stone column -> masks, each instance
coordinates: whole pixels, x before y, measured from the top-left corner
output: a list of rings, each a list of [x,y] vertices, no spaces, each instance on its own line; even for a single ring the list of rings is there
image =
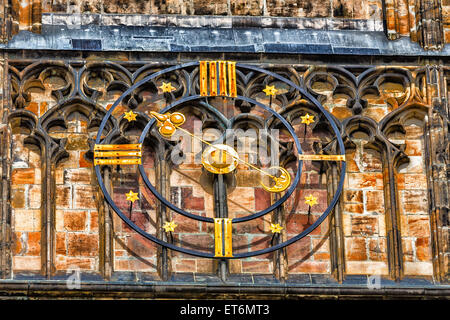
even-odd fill
[[[430,200],[430,215],[432,242],[434,275],[439,282],[449,282],[450,278],[450,263],[449,265],[450,251],[449,243],[450,235],[449,202],[449,181],[448,174],[449,170],[448,166],[449,160],[449,137],[448,126],[449,116],[448,93],[447,89],[448,85],[448,78],[450,74],[445,68],[435,65],[431,65],[427,67],[426,77],[427,81],[427,97],[430,107],[426,124],[425,133],[428,185],[428,189]]]

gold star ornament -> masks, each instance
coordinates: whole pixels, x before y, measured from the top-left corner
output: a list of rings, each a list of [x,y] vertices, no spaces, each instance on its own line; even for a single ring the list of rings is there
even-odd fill
[[[278,92],[278,90],[274,87],[276,86],[270,86],[266,85],[266,88],[262,91],[265,92],[267,96],[275,96]]]
[[[307,114],[303,116],[301,116],[302,121],[300,122],[303,123],[307,125],[311,124],[311,123],[315,122],[314,117],[313,115]]]
[[[272,233],[281,233],[281,231],[283,228],[284,227],[280,226],[280,224],[271,224],[270,228]]]
[[[124,118],[128,120],[128,122],[135,121],[136,121],[137,114],[135,114],[131,109],[129,112],[125,112],[125,114]]]
[[[317,198],[312,195],[310,195],[304,198],[307,200],[305,200],[305,204],[309,205],[311,207],[317,204],[318,204],[317,199]]]
[[[161,227],[164,228],[165,232],[173,232],[174,230],[177,226],[173,221],[167,221],[169,222],[165,222],[163,226]]]
[[[164,81],[161,86],[157,87],[162,90],[163,93],[169,93],[175,90],[176,90],[176,88],[172,86],[171,82],[165,83]]]
[[[126,200],[129,201],[133,202],[134,204],[134,201],[139,200],[138,193],[134,193],[131,189],[126,195]]]

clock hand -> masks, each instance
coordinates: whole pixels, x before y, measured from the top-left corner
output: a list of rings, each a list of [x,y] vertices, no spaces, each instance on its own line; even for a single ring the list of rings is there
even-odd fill
[[[177,129],[182,131],[205,144],[217,150],[226,154],[249,167],[271,178],[275,183],[275,185],[271,187],[266,186],[261,180],[261,184],[266,191],[273,192],[280,192],[285,190],[290,184],[291,178],[287,170],[281,167],[272,167],[281,171],[280,177],[277,177],[268,173],[261,169],[241,159],[236,155],[229,152],[222,147],[220,148],[196,136],[190,132],[180,127],[185,122],[185,118],[183,114],[177,112],[170,114],[160,114],[153,111],[149,113],[157,120],[160,134],[167,138],[173,135]],[[225,174],[226,172],[220,172]]]
[[[184,115],[178,112],[170,114],[160,114],[151,110],[150,115],[156,119],[160,128],[159,130],[162,135],[166,137],[169,137],[174,134],[177,129],[178,129],[184,132],[203,143],[216,149],[224,152],[231,156],[231,157],[260,172],[270,177],[275,180],[277,177],[271,175],[257,167],[231,154],[225,150],[221,150],[210,143],[196,136],[190,132],[180,127],[185,121]]]

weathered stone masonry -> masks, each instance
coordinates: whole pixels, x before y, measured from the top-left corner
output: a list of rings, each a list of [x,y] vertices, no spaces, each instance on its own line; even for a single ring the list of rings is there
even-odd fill
[[[50,288],[57,295],[78,295],[55,281],[67,278],[74,267],[82,272],[83,291],[105,296],[104,286],[109,284],[108,294],[153,297],[203,296],[207,289],[220,296],[253,297],[278,293],[280,297],[292,294],[325,295],[316,284],[329,283],[329,289],[364,296],[370,292],[364,286],[368,277],[379,274],[384,289],[378,294],[392,297],[398,294],[422,295],[426,286],[429,295],[446,296],[450,277],[449,250],[449,87],[447,10],[450,5],[445,1],[206,1],[10,1],[0,4],[2,23],[0,133],[1,175],[0,194],[0,293],[35,296]],[[102,197],[92,165],[93,141],[102,117],[124,90],[144,77],[167,66],[204,59],[223,59],[255,64],[291,79],[314,95],[337,120],[346,149],[347,170],[343,193],[332,215],[310,235],[279,252],[240,260],[231,260],[219,267],[220,262],[194,257],[161,248],[138,235],[119,219]],[[281,236],[288,239],[320,216],[337,186],[339,166],[305,161],[300,187],[282,209],[269,217],[233,228],[235,252],[267,247],[271,240],[269,226],[272,221],[285,226]],[[145,187],[135,168],[107,168],[101,173],[117,204],[127,209],[124,193],[133,188],[141,196],[129,218],[143,229],[165,239],[161,223],[172,218],[179,226],[172,241],[199,248],[214,247],[213,231],[204,223],[191,220],[165,209]],[[173,167],[167,160],[168,147],[156,141],[145,146],[143,159],[148,177],[157,183],[158,190],[176,204],[198,215],[212,216],[215,199],[198,183],[202,165],[188,164]],[[150,85],[129,96],[115,111],[108,130],[117,130],[116,142],[133,142],[144,123],[126,126],[121,115],[127,110],[160,110],[168,101]],[[235,218],[266,207],[275,199],[263,195],[253,172],[244,169],[229,197],[228,214]],[[212,39],[195,48],[169,37],[177,32],[225,32],[231,28],[235,38],[224,38],[220,47]],[[296,110],[315,111],[304,99],[288,96],[273,101],[277,111],[288,105],[295,106],[285,114],[300,137],[304,132]],[[309,128],[303,142],[306,152],[330,142],[330,133],[325,125]],[[333,45],[333,36],[360,44],[360,38],[383,35],[377,54],[365,47]],[[208,102],[230,118],[246,108],[217,97]],[[239,84],[244,89],[255,93],[265,79],[254,74]],[[319,35],[308,43],[284,35],[298,29]],[[383,54],[384,50],[401,50],[405,40],[419,52],[409,56]],[[147,50],[136,47],[147,29],[165,33],[143,41],[155,46]],[[185,110],[190,117],[200,122],[211,116],[194,105]],[[184,88],[192,79],[180,73],[169,76],[177,88]],[[312,193],[320,201],[310,214],[301,197]],[[91,40],[80,36],[85,27],[101,44],[83,42],[76,48],[74,40]],[[238,45],[252,42],[243,35],[261,30],[255,47]],[[20,47],[24,36],[41,46],[38,51]],[[36,287],[24,293],[18,287],[28,280],[36,281]],[[326,35],[333,49],[326,49],[320,35]],[[70,36],[71,49],[60,49]],[[264,94],[254,93],[259,101],[268,102]],[[120,49],[101,50],[112,42]],[[251,290],[262,285],[259,295]],[[188,122],[185,127],[192,130],[194,122]],[[276,40],[265,41],[268,34]]]

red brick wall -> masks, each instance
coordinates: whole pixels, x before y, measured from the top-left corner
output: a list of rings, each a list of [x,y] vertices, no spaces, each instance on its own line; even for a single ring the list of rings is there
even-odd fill
[[[347,170],[347,181],[344,196],[344,214],[343,218],[344,226],[346,265],[346,269],[349,274],[388,274],[388,269],[386,251],[386,233],[384,212],[383,178],[381,156],[379,152],[365,146],[368,141],[364,138],[360,139],[356,138],[352,141],[357,145],[355,149],[347,150],[348,165]]]
[[[347,172],[343,195],[343,230],[345,242],[345,251],[346,273],[351,274],[389,274],[388,265],[384,189],[388,186],[383,180],[383,158],[380,149],[373,145],[374,137],[365,130],[352,132],[351,143],[346,150]],[[390,142],[405,146],[405,152],[410,162],[398,168],[395,182],[398,189],[400,213],[404,270],[405,275],[432,275],[433,270],[431,253],[429,209],[423,135],[424,131],[424,119],[412,118],[403,123],[405,133],[396,133],[389,136]],[[363,96],[367,101],[367,106],[362,111],[361,115],[378,122],[394,111],[411,96],[409,89],[392,80],[381,83],[379,96],[370,93]],[[347,94],[333,94],[333,86],[328,81],[315,81],[312,85],[313,89],[325,97],[323,104],[333,115],[342,120],[351,117],[352,113],[346,104],[349,98]]]
[[[77,267],[89,270],[98,269],[98,207],[96,196],[96,179],[91,167],[83,158],[84,153],[89,149],[87,142],[88,135],[86,117],[78,113],[73,115],[73,120],[69,122],[66,132],[57,134],[68,138],[67,150],[69,154],[69,158],[56,168],[55,174],[56,186],[56,260],[55,265],[57,270],[64,270]]]
[[[69,157],[58,164],[53,174],[56,188],[55,207],[55,265],[57,272],[75,268],[96,272],[100,272],[101,230],[101,201],[92,164],[85,156],[89,149],[88,140],[96,135],[96,128],[88,128],[88,115],[76,111],[67,118],[67,128],[54,128],[49,135],[56,138],[67,138],[66,150]],[[389,274],[384,191],[382,152],[368,142],[373,138],[362,130],[352,132],[346,154],[347,171],[342,198],[342,209],[345,265],[347,274]],[[389,137],[392,143],[403,144],[410,163],[398,167],[396,177],[399,203],[405,275],[431,276],[433,272],[431,252],[431,238],[423,132],[423,120],[414,117],[403,123],[405,131]],[[12,151],[13,167],[11,183],[11,201],[14,236],[13,271],[37,271],[41,270],[42,177],[40,151],[23,145],[28,134],[16,126],[13,132]],[[284,206],[286,221],[283,237],[287,239],[305,229],[319,217],[328,205],[327,182],[317,165],[305,160],[300,187]],[[157,246],[138,235],[113,213],[113,271],[139,271],[157,274]],[[134,203],[130,219],[150,234],[156,234],[158,201],[145,189],[136,168],[130,166],[111,173],[113,199],[124,212],[128,212],[130,204],[123,195],[131,190],[138,192],[139,200]],[[174,167],[170,170],[168,197],[181,208],[199,215],[214,217],[214,204],[212,194],[203,188],[200,177],[202,172],[201,165],[190,162]],[[288,274],[316,273],[327,274],[331,273],[330,222],[329,218],[308,236],[288,247],[286,265]],[[259,186],[259,175],[240,165],[240,173],[235,186],[228,195],[230,218],[239,217],[267,207],[272,200]],[[380,87],[380,95],[366,94],[367,105],[361,115],[377,122],[398,109],[400,104],[411,96],[410,90],[397,83],[386,80]],[[169,220],[173,218],[178,227],[174,233],[175,244],[209,253],[214,246],[212,225],[188,219],[178,214],[169,213]],[[233,241],[235,253],[266,248],[271,241],[270,216],[233,226]],[[312,88],[323,97],[323,105],[340,120],[348,119],[353,113],[347,104],[351,97],[345,93],[333,94],[333,86],[327,81],[314,81]],[[170,263],[172,272],[216,273],[217,262],[172,252]],[[34,89],[26,109],[40,117],[57,104],[49,92],[60,85],[61,78],[56,77],[44,84],[44,89]],[[261,273],[270,274],[274,272],[273,253],[248,259],[232,260],[229,265],[231,273]],[[156,184],[156,152],[147,145],[144,149],[144,164],[149,180]],[[313,154],[313,143],[318,143],[327,137],[321,130],[313,132],[309,126],[302,147],[304,152]],[[144,102],[137,110],[158,110],[167,103],[161,97],[157,99],[149,93],[143,92]],[[220,98],[208,101],[229,117],[240,113],[232,104],[225,105]],[[103,93],[96,102],[107,110],[118,97],[118,93]],[[194,121],[201,119],[190,111],[186,113],[189,120],[183,127],[193,131]],[[319,205],[313,206],[309,216],[305,198],[310,195],[317,197]],[[297,118],[293,125],[299,137],[303,137],[304,126]],[[112,115],[119,117],[128,107],[120,105]],[[103,92],[102,83],[91,80],[90,84]],[[128,135],[129,143],[137,143],[136,132]],[[273,109],[280,111],[280,103],[274,100]],[[263,93],[259,98],[263,102],[268,102]],[[291,174],[296,166],[288,164]],[[284,133],[280,139],[288,139]],[[187,159],[194,155],[187,153]]]
[[[26,135],[18,133],[14,135],[13,146],[13,154],[17,168],[13,169],[11,176],[12,189],[11,190],[11,205],[13,212],[13,221],[12,223],[14,232],[13,270],[41,270],[41,192],[40,194],[41,183],[40,154],[35,150],[31,150],[23,146],[23,140]]]
[[[400,208],[401,212],[401,226],[403,238],[404,255],[403,258],[405,265],[405,274],[417,274],[432,275],[430,232],[430,219],[428,213],[429,204],[427,194],[427,179],[425,170],[424,153],[423,128],[423,122],[413,119],[405,125],[406,133],[404,137],[397,141],[406,145],[405,153],[409,156],[410,162],[407,166],[400,168],[397,175],[398,186],[402,205]]]

